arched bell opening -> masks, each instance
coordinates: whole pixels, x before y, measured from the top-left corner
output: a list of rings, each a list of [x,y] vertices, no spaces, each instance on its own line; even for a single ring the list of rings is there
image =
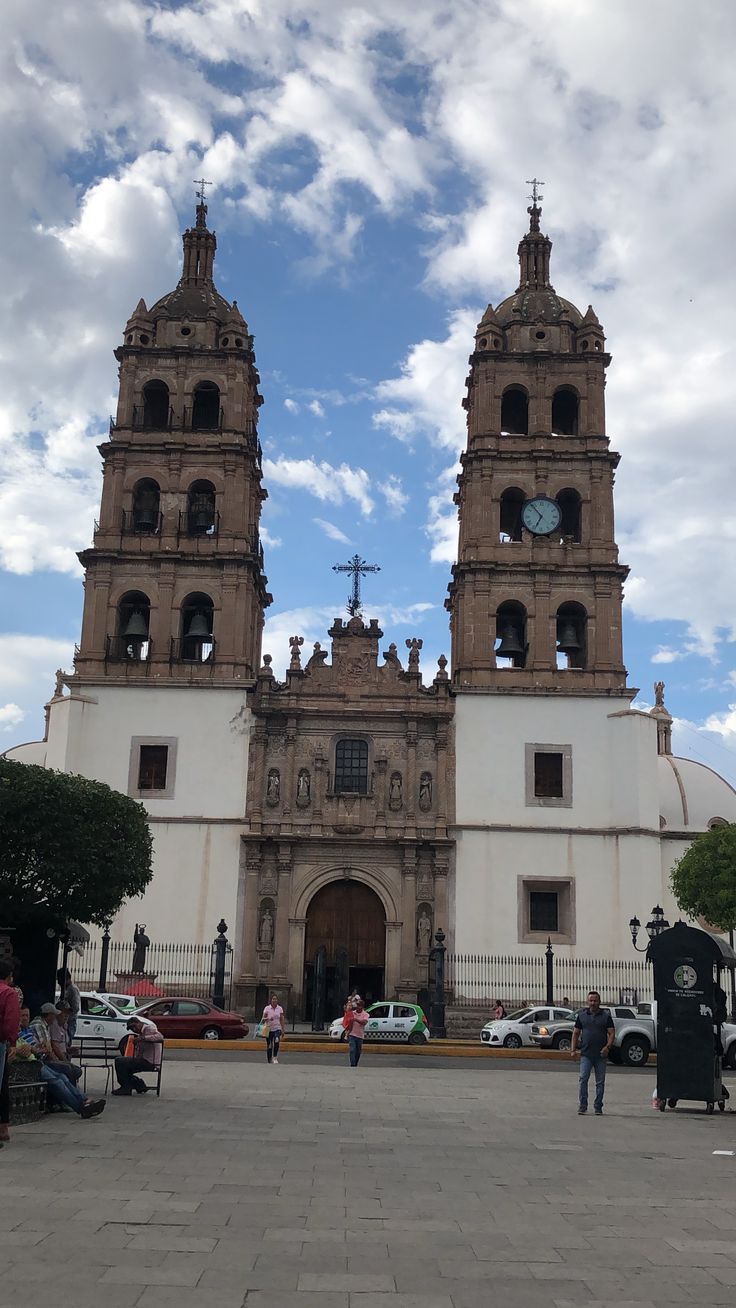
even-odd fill
[[[143,592],[131,591],[122,596],[117,607],[117,632],[108,653],[118,659],[138,662],[147,660],[150,650],[149,630],[150,626],[150,601]]]
[[[568,435],[578,435],[579,400],[578,393],[570,386],[561,386],[554,392],[552,403],[551,427],[553,434]]]
[[[582,502],[580,494],[573,488],[564,488],[557,494],[556,499],[561,511],[561,520],[559,530],[561,539],[569,539],[578,544],[582,538]]]
[[[220,392],[218,386],[210,381],[202,381],[195,386],[193,397],[192,418],[192,430],[198,430],[217,429],[220,425]]]
[[[143,386],[143,428],[166,430],[169,425],[170,404],[169,389],[165,382],[158,380],[151,380]]]
[[[523,491],[517,487],[510,487],[503,491],[500,498],[500,527],[499,538],[501,542],[518,541],[522,540],[522,529],[521,510],[526,497]]]
[[[505,434],[528,434],[528,394],[522,386],[515,385],[509,387],[503,392],[501,404],[501,431]]]
[[[187,514],[187,534],[193,536],[203,536],[216,534],[217,523],[216,504],[216,494],[214,486],[209,481],[199,480],[192,484],[188,491]]]
[[[522,668],[526,665],[527,649],[527,637],[526,633],[527,617],[525,606],[515,601],[509,601],[499,606],[496,615],[495,661],[498,668]]]
[[[160,513],[160,488],[155,480],[147,478],[138,482],[133,490],[132,511],[132,526],[134,531],[141,534],[153,534],[159,531]]]
[[[186,597],[181,606],[180,649],[180,657],[183,662],[205,663],[212,660],[215,646],[214,635],[214,607],[212,599],[204,593],[192,593]]]
[[[558,607],[556,620],[557,660],[557,667],[561,669],[584,669],[587,664],[587,612],[581,604],[574,602],[567,602]]]

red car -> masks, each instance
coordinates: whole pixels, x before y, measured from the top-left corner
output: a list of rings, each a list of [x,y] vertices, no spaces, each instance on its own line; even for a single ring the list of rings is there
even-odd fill
[[[223,1039],[242,1039],[249,1033],[249,1026],[239,1014],[220,1010],[208,1001],[187,997],[174,996],[158,999],[143,1005],[136,1011],[136,1015],[148,1018],[153,1021],[163,1036],[169,1038],[218,1040]]]

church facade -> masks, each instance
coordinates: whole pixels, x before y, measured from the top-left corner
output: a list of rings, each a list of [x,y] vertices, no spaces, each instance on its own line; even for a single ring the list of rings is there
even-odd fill
[[[431,936],[440,926],[459,954],[537,953],[550,937],[558,950],[590,959],[627,957],[629,917],[659,902],[674,919],[668,872],[698,831],[736,817],[736,791],[708,767],[671,756],[671,723],[659,682],[653,712],[634,711],[622,655],[622,598],[626,574],[615,541],[613,488],[617,457],[606,437],[604,387],[610,358],[599,319],[558,296],[550,282],[550,245],[535,197],[520,248],[517,292],[484,314],[472,346],[466,398],[468,436],[458,483],[459,546],[447,597],[453,658],[422,674],[420,639],[407,635],[405,662],[372,619],[335,619],[329,651],[292,636],[290,667],[280,683],[260,645],[269,595],[258,524],[265,495],[256,423],[261,399],[252,338],[236,303],[224,301],[214,286],[215,242],[203,198],[184,241],[180,284],[149,309],[141,299],[115,352],[121,369],[118,410],[102,452],[104,488],[92,546],[79,556],[85,571],[84,617],[73,675],[61,674],[47,712],[46,739],[8,751],[8,757],[94,777],[145,802],[154,837],[154,878],[142,902],[123,907],[112,933],[128,938],[142,919],[152,940],[209,941],[224,914],[234,943],[234,999],[248,1013],[275,987],[295,1012],[311,1013],[315,993],[326,994],[329,1017],[353,985],[368,997],[415,997],[426,987]]]

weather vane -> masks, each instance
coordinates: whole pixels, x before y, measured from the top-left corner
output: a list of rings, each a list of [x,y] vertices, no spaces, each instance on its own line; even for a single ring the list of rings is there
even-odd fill
[[[352,575],[352,591],[348,599],[347,608],[351,616],[359,616],[362,605],[360,593],[360,584],[361,576],[370,573],[376,573],[381,570],[380,565],[369,565],[356,553],[345,565],[333,565],[332,571],[343,573],[348,573]]]
[[[202,204],[206,204],[205,187],[209,185],[213,185],[213,183],[203,179],[195,179],[194,184],[199,188],[196,193],[198,198]]]
[[[535,205],[544,198],[538,188],[543,186],[545,183],[535,178],[533,179],[527,179],[527,184],[532,185],[532,194],[527,197],[533,201],[534,205]]]

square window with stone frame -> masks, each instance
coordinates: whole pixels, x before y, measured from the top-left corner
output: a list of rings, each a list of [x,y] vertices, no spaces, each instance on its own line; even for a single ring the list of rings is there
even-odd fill
[[[539,798],[562,798],[564,793],[563,782],[563,753],[537,752],[534,756],[534,795]]]
[[[139,754],[138,789],[142,791],[162,791],[166,789],[167,781],[168,757],[169,750],[167,745],[141,745]]]
[[[365,741],[358,739],[346,739],[337,742],[335,753],[335,776],[334,787],[335,793],[350,793],[364,795],[368,794],[368,746]]]
[[[529,891],[529,930],[534,931],[554,933],[559,932],[559,898],[557,892],[543,891]]]

